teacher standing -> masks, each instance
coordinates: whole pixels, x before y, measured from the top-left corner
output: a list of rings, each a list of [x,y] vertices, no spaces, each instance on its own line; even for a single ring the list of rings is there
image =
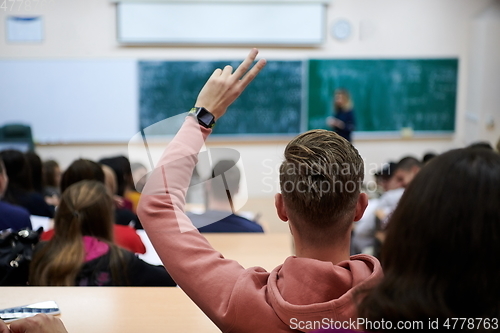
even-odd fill
[[[328,117],[327,124],[338,134],[350,142],[351,142],[351,134],[355,127],[355,120],[352,100],[351,100],[349,92],[345,89],[337,89],[334,94],[334,113],[333,117]]]

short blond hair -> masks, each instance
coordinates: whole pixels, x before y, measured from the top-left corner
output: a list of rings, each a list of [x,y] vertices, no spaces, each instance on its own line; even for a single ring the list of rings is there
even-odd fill
[[[280,186],[287,211],[298,230],[305,238],[312,242],[320,242],[325,241],[335,235],[342,235],[350,226],[364,176],[364,163],[358,152],[352,144],[334,132],[323,130],[311,130],[296,137],[286,146],[284,154],[285,158],[280,168]]]

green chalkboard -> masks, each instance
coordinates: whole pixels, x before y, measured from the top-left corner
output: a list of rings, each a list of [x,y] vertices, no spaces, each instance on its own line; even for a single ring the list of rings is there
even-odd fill
[[[296,133],[300,132],[302,101],[302,74],[303,61],[268,61],[266,67],[233,104],[225,115],[218,122],[214,128],[214,134],[243,135],[262,134],[281,134]],[[189,110],[194,105],[197,95],[208,78],[216,68],[222,68],[228,64],[236,68],[242,61],[139,61],[138,66],[139,71],[140,119],[140,130],[157,122]]]
[[[308,60],[308,128],[326,128],[325,118],[333,114],[333,92],[338,88],[344,88],[349,91],[353,100],[356,120],[356,130],[369,132],[384,131],[398,131],[404,127],[410,127],[417,131],[435,131],[452,132],[455,128],[455,116],[457,89],[458,59],[396,59],[382,60]]]

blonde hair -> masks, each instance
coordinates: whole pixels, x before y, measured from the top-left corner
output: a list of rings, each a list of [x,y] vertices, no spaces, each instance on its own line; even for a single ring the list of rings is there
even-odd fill
[[[344,96],[346,100],[346,102],[340,107],[344,110],[352,110],[354,106],[354,104],[348,91],[348,90],[341,88],[335,90],[334,95],[340,94]]]
[[[110,263],[113,278],[119,278],[118,267],[123,267],[123,258],[119,249],[113,242],[113,201],[102,182],[85,180],[76,183],[68,187],[63,194],[55,216],[55,233],[52,239],[45,244],[35,255],[30,266],[30,284],[48,286],[73,286],[84,263],[85,252],[83,242],[83,236],[92,236],[108,244],[111,256]]]
[[[364,163],[357,150],[346,140],[334,132],[323,130],[312,130],[298,136],[287,145],[284,152],[285,158],[280,168],[280,186],[284,201],[291,220],[304,238],[315,243],[323,243],[343,234],[350,226],[364,176]]]

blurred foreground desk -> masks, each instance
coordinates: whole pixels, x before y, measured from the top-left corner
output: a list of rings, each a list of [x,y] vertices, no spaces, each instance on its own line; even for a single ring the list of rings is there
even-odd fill
[[[42,301],[53,300],[57,302],[61,311],[60,318],[64,323],[69,333],[131,333],[176,332],[195,333],[202,332],[221,332],[210,320],[179,288],[167,287],[148,288],[144,287],[0,287],[0,308],[4,308],[25,305]]]

